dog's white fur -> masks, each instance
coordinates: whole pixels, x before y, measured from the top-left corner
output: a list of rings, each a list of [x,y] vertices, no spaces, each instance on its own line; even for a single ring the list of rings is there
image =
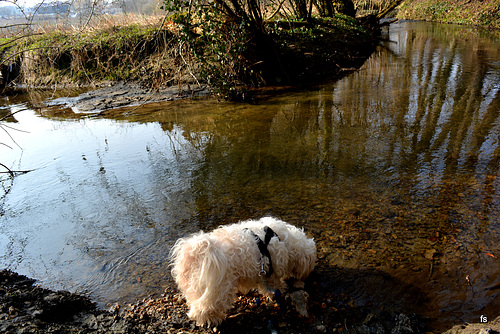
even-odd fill
[[[266,217],[259,220],[250,220],[220,227],[210,233],[199,232],[187,238],[180,238],[172,248],[171,259],[173,267],[172,274],[190,308],[188,316],[199,324],[217,325],[225,319],[227,312],[233,305],[237,291],[245,293],[257,288],[260,293],[267,294],[272,290],[279,289],[283,291],[287,288],[285,280],[289,278],[304,280],[313,271],[316,260],[316,246],[314,240],[307,238],[303,230],[275,218]],[[268,247],[274,272],[270,276],[258,274],[262,269],[262,259],[265,263],[263,268],[268,271],[269,265],[267,258],[262,256],[255,239],[248,229],[263,240],[265,234],[263,227],[269,226],[280,238],[273,237],[270,241]]]

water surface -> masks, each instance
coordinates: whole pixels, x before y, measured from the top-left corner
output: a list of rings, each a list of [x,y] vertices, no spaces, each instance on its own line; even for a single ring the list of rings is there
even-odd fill
[[[478,322],[481,314],[493,319],[500,312],[500,208],[500,41],[497,35],[469,28],[421,23],[392,24],[380,46],[362,68],[339,81],[327,83],[316,88],[273,96],[255,105],[227,103],[206,99],[179,101],[120,110],[100,115],[80,115],[67,111],[34,108],[29,95],[3,101],[0,113],[23,109],[6,124],[29,133],[7,129],[12,138],[1,131],[0,141],[12,147],[0,146],[1,162],[16,170],[33,170],[17,176],[11,186],[5,175],[3,185],[10,192],[2,198],[0,215],[0,265],[36,278],[46,287],[89,292],[102,306],[117,301],[131,301],[149,294],[159,294],[170,282],[167,256],[172,243],[180,236],[244,219],[272,215],[303,227],[318,242],[319,270],[340,270],[344,278],[332,274],[327,285],[349,293],[361,307],[395,306],[406,312],[414,311],[430,319],[432,328],[444,328],[463,321]],[[372,273],[381,273],[402,287],[397,293],[399,300],[384,300],[398,289],[386,279],[372,278]]]

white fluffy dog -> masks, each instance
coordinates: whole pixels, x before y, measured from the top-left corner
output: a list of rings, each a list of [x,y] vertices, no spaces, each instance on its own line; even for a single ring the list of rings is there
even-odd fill
[[[172,274],[190,308],[188,316],[199,324],[216,325],[223,321],[234,302],[237,291],[245,293],[257,288],[260,293],[267,294],[276,289],[286,290],[285,280],[289,278],[304,280],[313,271],[316,260],[316,246],[314,240],[307,238],[303,230],[282,221],[269,217],[258,220],[250,220],[220,227],[210,233],[199,232],[187,238],[179,239],[172,249],[171,258],[173,267]]]

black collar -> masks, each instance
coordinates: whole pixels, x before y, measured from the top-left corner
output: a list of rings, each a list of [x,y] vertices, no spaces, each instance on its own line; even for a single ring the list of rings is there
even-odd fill
[[[273,269],[271,257],[269,251],[267,247],[269,244],[270,240],[274,237],[279,237],[270,227],[266,226],[263,229],[265,233],[264,241],[252,231],[248,229],[244,229],[249,231],[253,236],[256,242],[260,252],[261,253],[263,257],[267,257],[269,260],[269,269],[266,274],[267,276],[271,276],[273,272]]]

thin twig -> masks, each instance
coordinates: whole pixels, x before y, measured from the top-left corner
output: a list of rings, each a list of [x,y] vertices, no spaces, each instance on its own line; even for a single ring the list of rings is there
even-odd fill
[[[15,42],[17,40],[28,37],[38,35],[42,35],[42,33],[32,33],[34,34],[29,34],[20,36],[12,39],[4,43],[0,44],[0,47],[2,47],[11,43]]]
[[[5,165],[1,163],[0,162],[0,166],[4,167],[7,171],[8,172],[2,172],[5,173],[11,174],[10,175],[13,179],[15,176],[14,172],[9,168]]]
[[[32,24],[33,23],[20,23],[16,24],[12,24],[3,26],[0,26],[0,29],[4,29],[20,26],[28,26]]]
[[[13,142],[21,149],[23,148],[15,141],[15,140],[10,134],[7,130],[5,130],[3,126],[0,126],[0,129],[4,131],[10,138],[12,141]]]
[[[1,166],[8,170],[4,172],[0,172],[0,174],[9,174],[12,178],[16,176],[15,174],[25,174],[30,172],[34,170],[12,170],[5,165],[1,163],[0,162],[0,166]]]
[[[3,121],[8,118],[22,111],[28,110],[26,107],[25,109],[21,109],[14,112],[10,112],[10,113],[6,115],[1,118],[0,117],[0,121]]]
[[[29,131],[18,129],[8,125],[4,124],[0,124],[0,127],[5,127],[10,129],[13,130],[26,133],[30,133]]]
[[[87,21],[83,27],[81,28],[80,32],[83,32],[90,22],[92,17],[94,13],[94,10],[97,4],[97,1],[99,0],[94,0],[92,3],[92,7],[88,17]]]
[[[266,20],[270,20],[280,12],[282,6],[286,0],[282,0],[279,4],[277,8],[274,12],[274,13],[269,16]]]
[[[184,42],[181,42],[179,48],[179,54],[184,62],[186,66],[187,70],[192,77],[194,78],[198,85],[199,86],[201,86],[200,83],[196,77],[192,72],[188,64],[183,56],[182,51],[182,47]]]
[[[167,14],[166,13],[161,23],[155,33],[155,34],[159,34],[159,33],[163,28],[165,24],[165,23],[170,16]]]
[[[3,145],[11,149],[12,149],[12,147],[4,143],[0,143],[0,145]]]
[[[13,177],[17,175],[14,174],[25,174],[30,172],[34,170],[12,170],[8,169],[10,170],[4,172],[0,172],[0,174],[9,174]],[[3,167],[7,168],[6,166],[0,163]]]
[[[25,49],[15,53],[4,59],[0,62],[0,65],[5,63],[7,61],[16,57],[17,55],[22,54],[25,52],[33,51],[43,49],[58,49],[61,47],[55,46],[45,46],[43,47],[37,47],[29,49]]]
[[[9,129],[22,132],[29,133],[28,131],[17,129],[12,127],[5,124],[0,124],[0,129],[4,131],[17,146],[21,149],[23,148],[15,141],[15,140],[5,128],[9,128]],[[3,121],[9,117],[10,117],[17,113],[28,109],[23,109],[13,112],[11,112],[1,118],[0,117],[0,122]],[[4,143],[0,143],[1,144],[12,149],[12,147]],[[5,165],[1,165],[4,166],[6,169]]]

